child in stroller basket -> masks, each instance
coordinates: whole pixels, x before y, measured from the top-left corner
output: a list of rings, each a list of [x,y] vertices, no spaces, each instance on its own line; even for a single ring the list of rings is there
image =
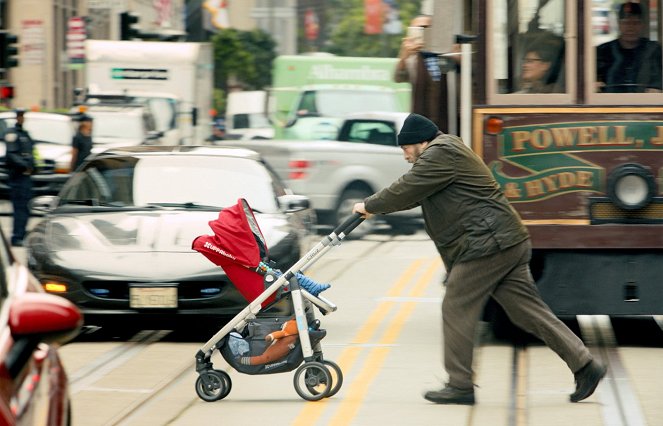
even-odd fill
[[[298,331],[296,321],[292,319],[285,322],[281,329],[265,335],[265,341],[272,342],[261,355],[253,356],[240,356],[239,363],[247,365],[255,365],[266,364],[280,359],[286,356],[287,353],[296,347],[296,342],[298,338]]]

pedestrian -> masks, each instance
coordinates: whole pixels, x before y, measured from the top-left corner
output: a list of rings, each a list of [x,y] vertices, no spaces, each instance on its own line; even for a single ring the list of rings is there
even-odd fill
[[[92,138],[93,121],[91,116],[84,114],[79,118],[79,124],[77,132],[72,139],[71,168],[72,172],[76,170],[91,153],[93,143]]]
[[[23,128],[25,109],[16,109],[16,124],[6,130],[3,136],[6,147],[6,164],[9,180],[10,198],[13,209],[13,227],[11,239],[11,244],[18,247],[22,246],[29,217],[29,209],[28,204],[32,196],[32,183],[31,176],[35,169],[35,161],[33,151],[34,145],[29,133]]]
[[[597,91],[618,93],[633,92],[660,93],[663,87],[661,45],[656,41],[651,40],[646,36],[645,15],[640,4],[628,1],[620,5],[618,13],[618,22],[619,34],[617,39],[599,45],[596,50],[597,76]]]
[[[539,338],[563,359],[575,376],[576,388],[569,398],[574,403],[591,396],[607,369],[593,358],[581,340],[564,325],[541,299],[529,269],[531,247],[528,232],[482,160],[457,137],[441,133],[433,122],[419,114],[409,114],[398,136],[398,142],[412,168],[392,184],[354,206],[353,211],[367,218],[374,214],[385,214],[421,206],[427,232],[433,241],[446,267],[445,293],[442,304],[442,325],[444,340],[444,364],[449,380],[443,389],[426,392],[424,398],[434,403],[473,405],[475,400],[472,368],[475,330],[486,302],[491,297],[503,307],[514,324]]]
[[[430,118],[439,128],[448,131],[449,127],[448,118],[448,84],[447,79],[456,79],[455,72],[446,72],[440,65],[439,55],[424,50],[424,42],[423,37],[408,35],[402,39],[401,45],[393,79],[396,82],[409,82],[411,86],[411,112],[423,115]],[[432,23],[432,17],[428,15],[419,15],[411,20],[410,28],[423,30],[430,27]],[[460,56],[456,54],[450,62],[451,67],[458,71],[460,67]],[[456,44],[453,48],[455,53],[459,52],[460,46]]]
[[[226,131],[225,120],[221,119],[215,121],[212,125],[212,133],[207,139],[207,141],[211,142],[223,140],[226,138]]]

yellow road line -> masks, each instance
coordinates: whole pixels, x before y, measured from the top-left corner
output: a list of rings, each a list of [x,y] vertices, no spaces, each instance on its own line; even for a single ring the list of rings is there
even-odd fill
[[[516,426],[525,426],[528,424],[527,411],[527,382],[528,362],[527,351],[526,347],[517,352],[517,364],[518,368],[517,370],[516,395],[516,404],[515,408],[516,414]]]
[[[349,425],[359,410],[370,386],[380,370],[391,348],[387,347],[375,347],[370,352],[358,377],[351,383],[349,391],[342,401],[328,425]],[[386,345],[393,344],[398,338],[406,322],[416,307],[417,302],[405,302],[391,321],[380,339],[379,344]],[[437,258],[429,266],[410,293],[410,297],[418,297],[422,295],[427,287],[432,281],[432,277],[441,264]]]
[[[389,313],[394,305],[394,301],[382,301],[375,308],[351,341],[354,344],[361,344],[366,343],[370,340]],[[291,425],[295,426],[309,426],[315,424],[326,408],[327,400],[306,403],[298,416]],[[420,268],[423,262],[422,258],[412,262],[390,289],[388,290],[387,295],[392,298],[401,294],[401,293]],[[346,376],[350,372],[363,348],[356,346],[349,346],[344,349],[336,361],[339,366]]]

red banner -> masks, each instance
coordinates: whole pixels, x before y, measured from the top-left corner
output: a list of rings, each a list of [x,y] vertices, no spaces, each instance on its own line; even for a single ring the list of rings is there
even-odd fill
[[[311,41],[317,40],[319,33],[319,22],[316,14],[311,8],[307,8],[304,18],[305,32],[306,38]]]
[[[365,23],[364,30],[365,34],[381,34],[383,30],[383,7],[382,0],[364,0],[365,8]]]

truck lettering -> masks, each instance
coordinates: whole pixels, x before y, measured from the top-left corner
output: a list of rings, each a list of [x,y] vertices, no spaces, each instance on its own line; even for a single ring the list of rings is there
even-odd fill
[[[360,81],[391,81],[391,73],[383,69],[377,69],[366,66],[362,66],[358,68],[344,68],[336,67],[330,64],[322,64],[318,65],[312,65],[309,78],[313,81],[318,80]]]
[[[111,79],[116,79],[148,80],[168,80],[168,69],[153,69],[131,68],[111,68]]]

